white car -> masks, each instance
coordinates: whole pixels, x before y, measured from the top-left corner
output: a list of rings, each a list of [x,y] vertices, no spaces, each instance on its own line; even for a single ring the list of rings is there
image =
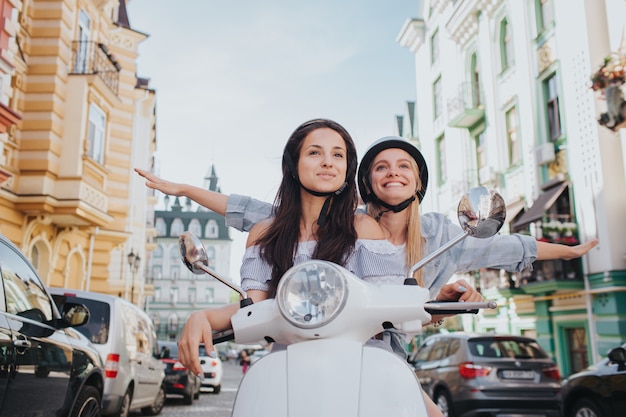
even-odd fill
[[[134,305],[118,297],[109,295],[72,289],[48,288],[57,306],[62,307],[67,302],[82,304],[89,309],[90,314],[89,323],[75,328],[89,339],[94,347],[99,353],[105,365],[105,377],[102,404],[102,415],[127,417],[131,411],[140,410],[143,415],[156,415],[161,413],[165,399],[164,368],[160,358],[154,326],[147,314]]]
[[[200,345],[199,350],[199,357],[204,376],[204,380],[201,383],[201,388],[211,388],[213,393],[216,394],[220,393],[223,371],[222,361],[218,357],[214,358],[210,357],[205,349],[204,345]]]

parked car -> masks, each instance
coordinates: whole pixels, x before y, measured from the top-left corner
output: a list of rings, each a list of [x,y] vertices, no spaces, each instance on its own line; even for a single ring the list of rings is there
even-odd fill
[[[223,371],[223,365],[221,360],[219,357],[213,358],[209,356],[203,344],[199,346],[199,357],[204,376],[204,380],[201,381],[201,388],[210,388],[214,394],[219,394],[221,390],[221,386]]]
[[[178,359],[178,346],[176,341],[158,341],[159,348],[161,353],[161,359],[164,365],[165,377],[165,387],[167,395],[182,396],[186,405],[192,405],[194,399],[198,399],[200,392],[201,382],[197,375],[183,365]]]
[[[409,359],[412,364],[424,390],[429,394],[445,416],[450,417],[505,415],[522,415],[559,416],[561,380],[557,366],[534,339],[525,337],[506,335],[483,335],[463,333],[438,334],[427,337],[414,356]]]
[[[621,347],[617,347],[611,350],[605,359],[570,377],[563,381],[562,390],[563,405],[562,412],[562,417],[620,417],[626,415],[626,342]]]
[[[145,415],[158,415],[164,406],[165,397],[164,372],[153,324],[147,314],[137,307],[121,298],[105,294],[69,289],[51,288],[50,291],[57,305],[61,308],[68,303],[81,303],[90,309],[90,319],[85,325],[75,328],[91,341],[100,354],[105,365],[105,377],[102,406],[104,415],[127,417],[130,411],[139,410]]]
[[[82,335],[72,328],[84,324],[89,318],[89,311],[81,304],[68,303],[59,311],[32,265],[14,244],[0,234],[0,273],[2,280],[0,287],[0,416],[26,415],[88,417],[100,415],[104,378],[103,366],[99,354]]]

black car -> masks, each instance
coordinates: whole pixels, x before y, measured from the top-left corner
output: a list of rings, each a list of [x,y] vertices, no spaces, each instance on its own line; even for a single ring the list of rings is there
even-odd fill
[[[607,358],[570,377],[563,381],[563,390],[562,417],[621,417],[626,415],[626,343],[620,347],[616,347],[609,352]]]
[[[0,274],[3,282],[0,288],[0,415],[5,416],[21,415],[87,417],[100,416],[104,377],[101,358],[84,336],[72,328],[86,323],[90,317],[87,308],[80,304],[68,303],[60,313],[35,270],[23,254],[4,236],[0,235]]]
[[[525,416],[560,417],[560,404],[561,378],[556,364],[533,338],[511,335],[458,333],[437,334],[426,338],[416,353],[410,359],[423,388],[430,396],[446,417],[507,416]]]
[[[198,399],[200,392],[201,382],[197,375],[183,365],[178,360],[178,347],[176,341],[158,341],[159,348],[161,351],[161,359],[164,365],[165,377],[164,383],[167,395],[182,396],[185,405],[191,405],[194,399]]]

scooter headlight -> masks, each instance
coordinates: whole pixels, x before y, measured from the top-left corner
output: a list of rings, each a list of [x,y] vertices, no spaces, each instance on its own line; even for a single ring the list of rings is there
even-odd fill
[[[331,321],[341,312],[345,305],[348,293],[347,281],[341,269],[333,263],[317,260],[312,260],[294,266],[285,273],[278,286],[276,298],[281,314],[293,325],[300,328],[308,329],[320,327]]]

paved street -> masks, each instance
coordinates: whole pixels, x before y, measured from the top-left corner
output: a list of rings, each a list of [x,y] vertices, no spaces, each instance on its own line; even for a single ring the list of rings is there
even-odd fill
[[[181,399],[173,398],[167,399],[165,407],[160,415],[164,417],[193,416],[230,417],[235,396],[238,386],[242,376],[241,367],[233,359],[223,363],[224,371],[221,393],[217,394],[213,394],[208,391],[202,393],[199,400],[195,400],[191,406],[184,405]]]

